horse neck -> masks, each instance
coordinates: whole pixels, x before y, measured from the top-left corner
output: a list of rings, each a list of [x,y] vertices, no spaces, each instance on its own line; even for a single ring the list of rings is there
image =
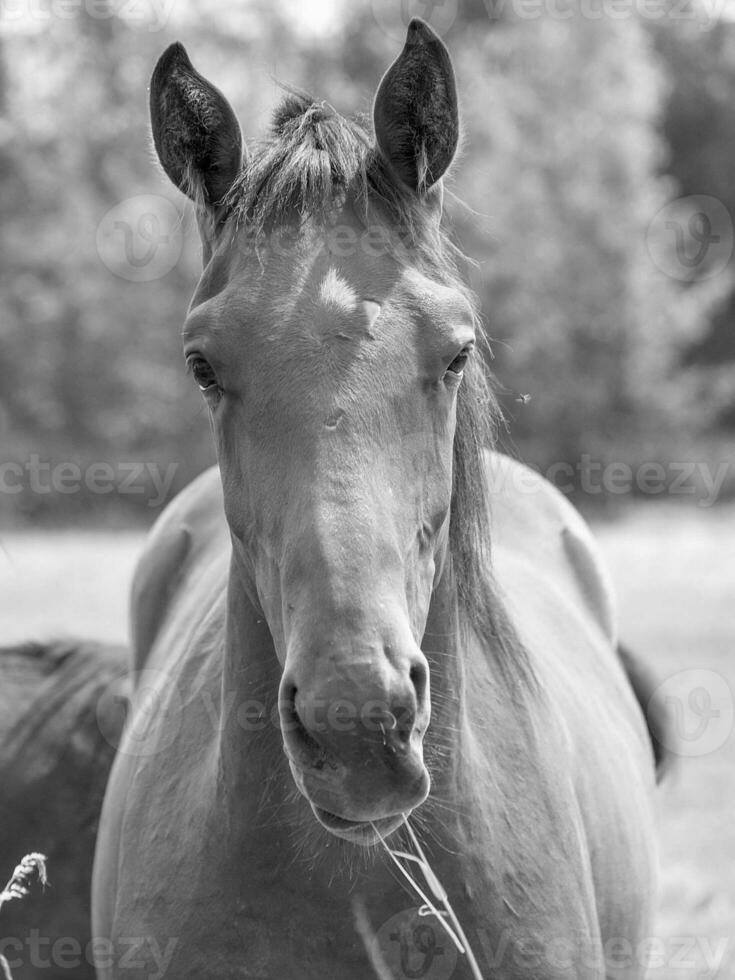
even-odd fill
[[[445,562],[441,576],[434,588],[421,647],[429,663],[430,673],[432,712],[429,734],[426,740],[427,749],[426,758],[432,776],[433,792],[448,795],[452,792],[456,777],[454,762],[461,747],[463,732],[463,718],[466,690],[466,673],[462,655],[460,616],[455,579],[450,558]]]
[[[458,834],[460,811],[454,804],[473,798],[478,785],[494,785],[498,792],[505,775],[517,773],[545,754],[539,736],[543,742],[545,728],[538,720],[546,716],[546,703],[537,688],[530,664],[525,666],[526,652],[510,620],[501,595],[492,588],[492,579],[487,579],[492,599],[492,624],[480,635],[470,623],[466,612],[461,612],[456,581],[450,556],[442,577],[435,587],[422,646],[430,665],[432,696],[432,719],[426,742],[426,756],[432,779],[432,791],[426,807],[448,831],[452,826]]]
[[[219,762],[220,778],[226,786],[239,785],[243,782],[263,782],[263,772],[272,772],[282,755],[282,742],[278,719],[278,689],[281,670],[270,631],[257,599],[257,593],[252,576],[233,551],[228,579],[224,661],[222,675],[219,742]]]

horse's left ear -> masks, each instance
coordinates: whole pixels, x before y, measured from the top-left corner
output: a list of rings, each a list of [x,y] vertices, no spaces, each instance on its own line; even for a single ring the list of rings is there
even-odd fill
[[[395,176],[417,193],[422,194],[440,179],[451,163],[457,148],[459,136],[459,116],[454,71],[449,53],[437,34],[422,19],[414,18],[409,25],[404,49],[379,83],[373,107],[373,117],[376,140],[380,153]]]
[[[164,170],[175,185],[194,200],[213,207],[218,204],[232,185],[243,165],[243,147],[240,127],[233,110],[223,94],[194,68],[183,46],[175,42],[162,54],[154,70],[150,87],[150,109],[152,132],[156,151]]]

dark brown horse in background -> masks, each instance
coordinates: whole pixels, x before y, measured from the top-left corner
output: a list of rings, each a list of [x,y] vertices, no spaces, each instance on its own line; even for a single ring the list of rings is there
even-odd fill
[[[122,646],[72,641],[46,644],[30,643],[0,649],[0,874],[5,882],[24,853],[40,851],[48,856],[50,884],[44,891],[35,888],[25,900],[4,905],[0,919],[0,952],[8,959],[14,980],[69,980],[93,980],[96,971],[88,947],[91,938],[90,895],[93,856],[100,811],[109,772],[125,718],[128,689],[128,652]]]

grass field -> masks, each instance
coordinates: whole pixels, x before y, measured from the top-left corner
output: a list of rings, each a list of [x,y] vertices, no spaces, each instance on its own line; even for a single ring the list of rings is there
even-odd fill
[[[662,681],[684,670],[693,672],[683,676],[696,691],[701,679],[711,688],[713,679],[703,671],[714,672],[713,709],[731,717],[735,680],[735,509],[705,510],[648,506],[616,524],[595,529],[618,591],[622,632],[626,640],[649,660]],[[682,758],[660,792],[662,894],[657,934],[666,940],[668,965],[650,971],[650,977],[665,980],[735,980],[735,736],[725,728],[711,752]],[[697,700],[694,711],[679,719],[680,735],[691,736],[697,726]],[[697,752],[696,743],[684,743]]]
[[[659,793],[662,887],[659,920],[651,950],[651,980],[735,980],[735,739],[728,723],[735,683],[735,509],[702,510],[650,505],[632,512],[615,524],[605,524],[596,529],[618,591],[623,636],[647,659],[683,710],[677,717],[687,752]],[[125,638],[127,586],[143,537],[135,533],[48,533],[0,535],[0,642],[65,634],[114,639]],[[700,721],[705,735],[699,742],[691,737]]]

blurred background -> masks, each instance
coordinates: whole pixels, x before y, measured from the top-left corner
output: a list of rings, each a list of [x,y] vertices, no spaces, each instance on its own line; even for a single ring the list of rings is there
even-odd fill
[[[414,11],[432,14],[456,60],[466,136],[449,184],[448,216],[464,249],[476,263],[470,272],[482,304],[509,424],[505,447],[540,468],[584,506],[598,508],[632,497],[686,499],[708,505],[735,492],[735,471],[729,467],[735,429],[735,266],[731,215],[735,214],[735,24],[709,6],[684,6],[677,0],[566,0],[429,0]],[[199,246],[190,210],[154,164],[148,128],[147,85],[156,57],[173,38],[183,40],[199,69],[223,89],[238,111],[247,139],[264,134],[282,81],[301,86],[346,114],[369,113],[376,83],[402,44],[410,0],[349,3],[239,0],[219,4],[158,0],[7,0],[0,23],[0,432],[3,460],[0,516],[16,525],[64,521],[149,522],[160,505],[213,459],[206,419],[195,387],[185,381],[178,333],[199,268]],[[147,462],[158,471],[132,472]]]
[[[667,688],[681,739],[680,765],[661,795],[663,892],[657,936],[666,948],[651,977],[735,979],[735,743],[732,735],[735,621],[735,258],[735,12],[726,0],[356,0],[348,4],[314,0],[6,0],[0,9],[0,622],[3,642],[58,633],[124,639],[127,583],[145,530],[168,499],[213,460],[207,418],[182,361],[179,329],[201,265],[192,212],[155,165],[148,128],[147,85],[156,58],[170,41],[183,40],[197,68],[221,88],[238,111],[246,139],[263,135],[284,81],[307,90],[346,114],[368,114],[377,82],[402,45],[409,16],[422,15],[443,35],[455,58],[465,139],[448,185],[447,216],[466,254],[495,354],[493,366],[508,421],[503,448],[543,471],[591,517],[618,587],[624,636],[648,659]]]

